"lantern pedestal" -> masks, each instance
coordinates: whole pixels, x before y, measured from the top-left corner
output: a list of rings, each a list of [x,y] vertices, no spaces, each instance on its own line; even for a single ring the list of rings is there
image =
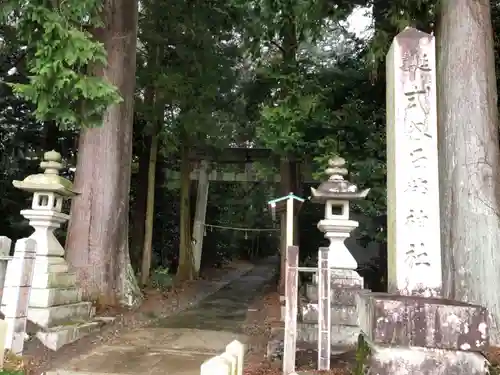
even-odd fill
[[[359,226],[358,221],[339,219],[324,219],[319,222],[317,226],[320,231],[324,233],[324,237],[330,241],[328,248],[329,252],[329,262],[330,268],[341,269],[355,270],[358,266],[357,262],[344,244],[345,240],[350,237],[350,233]]]

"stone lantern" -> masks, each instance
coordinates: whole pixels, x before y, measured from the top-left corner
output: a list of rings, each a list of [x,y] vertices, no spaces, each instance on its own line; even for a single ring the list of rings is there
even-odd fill
[[[65,264],[64,258],[64,249],[54,235],[54,230],[58,228],[69,219],[69,215],[62,213],[63,200],[72,197],[76,194],[72,189],[72,182],[58,174],[63,167],[61,160],[61,155],[55,151],[49,151],[44,154],[44,159],[41,163],[40,166],[44,173],[31,175],[27,177],[22,181],[13,181],[13,185],[18,189],[32,193],[33,197],[31,209],[21,211],[22,215],[29,220],[29,224],[33,227],[35,231],[30,237],[36,241],[37,245],[37,260],[35,268],[35,275],[37,270],[41,271],[40,267],[44,268],[43,272],[48,272],[53,265],[61,264]]]
[[[353,220],[349,220],[350,204],[350,200],[363,199],[368,195],[370,189],[366,189],[362,191],[358,191],[358,187],[343,178],[349,173],[345,166],[345,159],[338,157],[333,159],[329,160],[329,166],[326,170],[326,173],[329,177],[327,181],[320,184],[317,189],[311,188],[312,195],[311,200],[314,203],[321,203],[325,204],[325,217],[317,224],[318,228],[330,242],[328,247],[329,251],[330,266],[337,269],[342,269],[355,270],[357,267],[357,262],[346,247],[344,242],[350,235],[351,231],[358,227],[358,222]]]
[[[329,241],[329,246],[320,248],[318,254],[318,273],[315,278],[317,285],[306,285],[306,291],[309,302],[303,307],[303,320],[317,321],[318,353],[318,370],[329,370],[332,347],[341,352],[355,344],[360,331],[357,322],[356,294],[363,290],[363,280],[356,271],[358,264],[343,242],[349,237],[352,230],[358,227],[358,222],[349,219],[350,201],[365,198],[370,190],[358,191],[357,186],[344,179],[348,172],[346,168],[344,159],[337,157],[329,161],[326,173],[329,177],[327,181],[320,184],[317,189],[311,188],[312,195],[311,202],[325,204],[325,214],[324,219],[320,220],[317,226]]]
[[[55,236],[53,232],[69,219],[69,215],[62,213],[63,201],[77,195],[72,189],[72,182],[58,174],[63,167],[61,160],[61,155],[57,152],[52,151],[44,153],[44,159],[39,166],[45,172],[28,176],[22,181],[13,181],[14,187],[33,194],[33,198],[31,208],[20,212],[28,220],[34,231],[30,238],[36,241],[36,253],[29,299],[28,319],[44,329],[36,333],[37,337],[48,347],[54,350],[67,343],[74,341],[80,337],[89,326],[81,323],[91,319],[94,313],[92,303],[83,301],[81,290],[77,287],[76,274],[70,271],[67,263],[64,258],[64,249]]]

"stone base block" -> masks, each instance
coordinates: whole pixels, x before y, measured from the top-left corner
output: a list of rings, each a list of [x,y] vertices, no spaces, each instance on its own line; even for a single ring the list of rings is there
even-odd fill
[[[32,284],[41,289],[46,288],[74,288],[77,282],[77,278],[75,273],[65,272],[57,272],[45,273],[41,272],[39,273],[33,274]]]
[[[369,292],[369,290],[363,289],[358,285],[354,286],[344,286],[332,285],[331,292],[331,301],[336,304],[348,306],[356,306],[356,295],[360,293],[364,293]],[[311,284],[307,284],[305,290],[306,296],[309,301],[313,302],[317,302],[318,298],[317,285]]]
[[[407,347],[420,347],[442,349],[454,351],[470,351],[477,352],[484,351],[487,347],[489,342],[488,325],[488,314],[486,308],[458,301],[436,298],[428,298],[417,296],[406,296],[381,293],[364,293],[358,295],[358,310],[360,327],[368,339],[376,345],[385,345]]]
[[[356,271],[347,269],[340,269],[332,268],[332,288],[334,285],[343,286],[352,286],[356,287],[363,288],[364,284],[364,280]],[[313,276],[313,285],[318,285],[318,275],[316,272]]]
[[[336,304],[331,306],[331,319],[332,325],[340,325],[357,326],[357,310],[356,306],[345,306]],[[303,322],[308,323],[317,323],[319,314],[318,309],[318,303],[306,303],[301,306],[302,311],[302,318]]]
[[[340,326],[332,326],[331,345],[332,354],[335,353],[341,353],[352,350],[356,347],[360,331],[358,327]],[[298,352],[302,348],[310,349],[312,347],[317,347],[318,335],[318,328],[317,324],[298,323],[297,330],[297,348]],[[282,359],[284,344],[284,328],[280,327],[276,327],[271,330],[271,335],[270,340],[267,345],[267,357],[273,360]]]
[[[45,328],[51,328],[56,326],[74,322],[86,322],[90,321],[95,313],[95,309],[93,307],[91,302],[77,302],[79,303],[42,308],[30,307],[28,310],[28,319],[35,324]]]
[[[332,325],[331,330],[331,343],[332,347],[340,347],[338,346],[352,347],[356,345],[360,331],[359,327],[344,325]],[[297,340],[312,343],[317,343],[318,339],[318,323],[297,323]]]
[[[407,348],[389,347],[385,347],[372,344],[367,344],[364,340],[360,340],[357,354],[356,373],[368,375],[469,375],[484,375],[488,374],[488,365],[486,360],[480,353],[416,347]]]
[[[64,345],[71,343],[99,329],[104,323],[101,321],[94,321],[92,322],[69,325],[57,326],[44,331],[40,331],[36,333],[36,337],[49,349],[55,351],[59,350]]]
[[[333,268],[331,271],[331,282],[332,288],[339,287],[356,287],[360,289],[364,287],[364,279],[354,270],[343,269],[339,269]]]
[[[32,288],[30,294],[29,306],[42,308],[47,307],[61,305],[73,304],[81,301],[81,290],[74,288],[60,289],[62,288],[48,288],[46,289]]]

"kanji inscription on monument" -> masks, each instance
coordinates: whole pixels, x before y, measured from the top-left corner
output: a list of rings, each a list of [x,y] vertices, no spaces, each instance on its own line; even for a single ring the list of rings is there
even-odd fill
[[[389,292],[411,295],[440,295],[442,287],[438,171],[436,98],[435,41],[433,36],[408,27],[395,38],[388,55],[387,68],[387,165],[388,245],[388,276]]]

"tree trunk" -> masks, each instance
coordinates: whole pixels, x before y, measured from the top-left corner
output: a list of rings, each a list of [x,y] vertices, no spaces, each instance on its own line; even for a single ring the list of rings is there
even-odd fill
[[[193,279],[194,275],[194,261],[192,252],[191,235],[191,216],[190,193],[190,187],[191,183],[190,178],[191,169],[188,154],[189,148],[184,144],[181,148],[181,177],[180,198],[181,202],[180,213],[180,234],[179,257],[179,263],[177,271],[177,279],[180,281]]]
[[[148,189],[149,162],[151,143],[152,145],[152,137],[148,135],[143,135],[143,141],[144,145],[140,148],[139,157],[139,166],[134,183],[136,184],[136,193],[135,200],[132,212],[132,223],[131,227],[133,231],[133,236],[131,236],[131,249],[130,253],[132,266],[137,272],[140,270],[142,261],[142,251],[144,242],[145,230],[146,212]]]
[[[141,284],[145,285],[149,282],[152,254],[152,244],[153,230],[154,214],[155,192],[155,185],[156,169],[158,149],[159,139],[159,130],[158,128],[152,138],[148,171],[148,180],[147,203],[145,225],[145,229],[143,253],[141,268]]]
[[[96,31],[96,37],[104,43],[108,56],[108,65],[94,69],[96,73],[105,77],[118,88],[123,100],[120,104],[110,106],[104,114],[102,128],[82,129],[79,141],[79,149],[75,185],[75,189],[79,194],[73,201],[66,245],[66,259],[77,273],[79,282],[85,296],[103,305],[133,305],[140,300],[140,292],[130,262],[128,238],[128,215],[131,169],[136,53],[138,4],[136,0],[105,0],[103,14],[105,27]]]
[[[443,0],[437,37],[438,47],[438,105],[442,249],[443,253],[443,291],[445,297],[479,304],[487,307],[491,315],[490,332],[493,344],[499,344],[500,292],[500,253],[500,225],[498,199],[499,158],[497,97],[493,47],[493,41],[489,1],[457,0]]]
[[[141,284],[145,285],[149,282],[152,256],[152,245],[155,201],[155,184],[157,160],[159,141],[159,133],[164,120],[164,109],[163,102],[160,97],[158,88],[154,82],[150,82],[146,95],[146,105],[151,106],[153,115],[150,122],[152,125],[151,146],[149,154],[147,190],[146,212],[144,228],[145,228],[142,253],[141,272]],[[152,69],[158,71],[160,63],[161,52],[160,47],[148,42],[149,60],[148,66]]]

